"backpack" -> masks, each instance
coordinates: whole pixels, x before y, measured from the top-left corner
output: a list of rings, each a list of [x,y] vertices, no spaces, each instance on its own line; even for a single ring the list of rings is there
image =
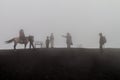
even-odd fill
[[[104,45],[107,41],[105,36],[103,36],[103,43]]]

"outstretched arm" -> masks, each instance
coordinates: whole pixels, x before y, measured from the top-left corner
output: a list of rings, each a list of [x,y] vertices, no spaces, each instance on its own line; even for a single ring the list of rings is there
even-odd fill
[[[66,36],[62,35],[62,37],[66,38]]]

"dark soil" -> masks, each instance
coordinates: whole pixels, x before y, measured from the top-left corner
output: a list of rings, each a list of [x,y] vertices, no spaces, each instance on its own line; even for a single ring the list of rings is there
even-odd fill
[[[106,49],[104,53],[105,54],[101,54],[100,55],[99,50],[95,49],[40,49],[30,50],[28,49],[24,50],[20,49],[18,50],[0,50],[0,80],[120,80],[120,50],[118,49]]]

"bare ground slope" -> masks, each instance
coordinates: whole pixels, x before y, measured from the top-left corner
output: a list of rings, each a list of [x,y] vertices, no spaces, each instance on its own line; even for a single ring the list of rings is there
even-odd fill
[[[59,49],[47,49],[23,50],[15,50],[17,51],[11,50],[0,50],[0,80],[120,80],[120,50],[118,49],[106,49],[103,55],[99,53],[99,50],[95,49],[61,49],[57,48]]]

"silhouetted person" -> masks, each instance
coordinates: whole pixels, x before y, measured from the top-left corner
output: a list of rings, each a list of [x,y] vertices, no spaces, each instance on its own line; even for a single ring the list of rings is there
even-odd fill
[[[65,36],[63,34],[64,39],[65,37],[66,39],[67,48],[71,48],[71,45],[73,45],[72,41],[72,37],[71,37],[70,33],[66,33],[68,34]]]
[[[49,48],[49,45],[50,41],[48,36],[47,35],[46,44],[46,48]]]
[[[106,42],[106,40],[105,36],[102,35],[102,33],[99,33],[100,39],[99,40],[99,44],[100,52],[103,53],[103,47]]]
[[[54,37],[53,33],[51,33],[50,38],[51,49],[52,48],[54,48]]]
[[[24,42],[26,40],[25,36],[24,31],[22,28],[19,32],[19,37],[22,42]]]

